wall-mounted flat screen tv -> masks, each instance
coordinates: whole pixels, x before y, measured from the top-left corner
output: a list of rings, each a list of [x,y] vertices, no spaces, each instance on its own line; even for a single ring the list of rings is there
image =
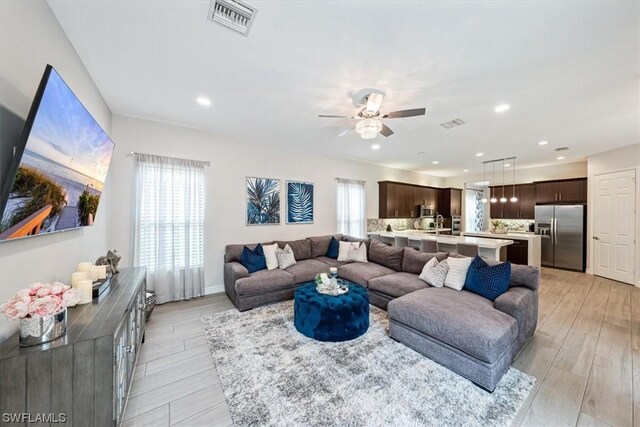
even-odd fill
[[[96,217],[114,147],[114,143],[87,110],[52,66],[48,65],[39,86],[13,159],[0,193],[0,241],[73,229],[93,225]]]

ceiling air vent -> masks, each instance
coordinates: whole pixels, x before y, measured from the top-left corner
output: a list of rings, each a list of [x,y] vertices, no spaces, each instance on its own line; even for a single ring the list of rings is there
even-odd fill
[[[456,119],[451,121],[442,123],[440,125],[445,128],[448,129],[463,125],[466,123],[462,120],[460,119]]]
[[[208,18],[211,22],[216,22],[225,26],[246,36],[248,35],[254,20],[258,12],[257,8],[246,3],[240,0],[211,0],[209,9]]]
[[[567,147],[560,147],[555,149],[556,152],[562,152],[567,151],[570,149]]]

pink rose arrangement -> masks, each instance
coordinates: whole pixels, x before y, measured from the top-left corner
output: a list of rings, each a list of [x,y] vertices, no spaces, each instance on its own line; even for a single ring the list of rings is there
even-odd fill
[[[33,284],[28,288],[20,290],[16,295],[0,306],[0,312],[7,318],[13,320],[30,317],[37,318],[57,314],[65,308],[76,305],[79,301],[79,296],[77,290],[73,289],[69,286],[59,282],[50,283],[37,283]]]

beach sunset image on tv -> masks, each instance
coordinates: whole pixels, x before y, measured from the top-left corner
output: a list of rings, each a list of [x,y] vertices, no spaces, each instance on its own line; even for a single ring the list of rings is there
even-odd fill
[[[111,140],[52,67],[22,155],[0,223],[0,240],[65,230],[94,224],[114,145]]]

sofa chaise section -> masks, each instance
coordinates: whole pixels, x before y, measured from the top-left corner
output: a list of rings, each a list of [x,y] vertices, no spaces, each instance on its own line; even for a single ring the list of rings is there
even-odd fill
[[[493,302],[466,290],[458,291],[447,288],[424,288],[388,302],[389,332],[391,337],[472,381],[490,391],[494,389],[515,358],[535,331],[537,321],[539,273],[537,267],[514,265],[510,288]]]

